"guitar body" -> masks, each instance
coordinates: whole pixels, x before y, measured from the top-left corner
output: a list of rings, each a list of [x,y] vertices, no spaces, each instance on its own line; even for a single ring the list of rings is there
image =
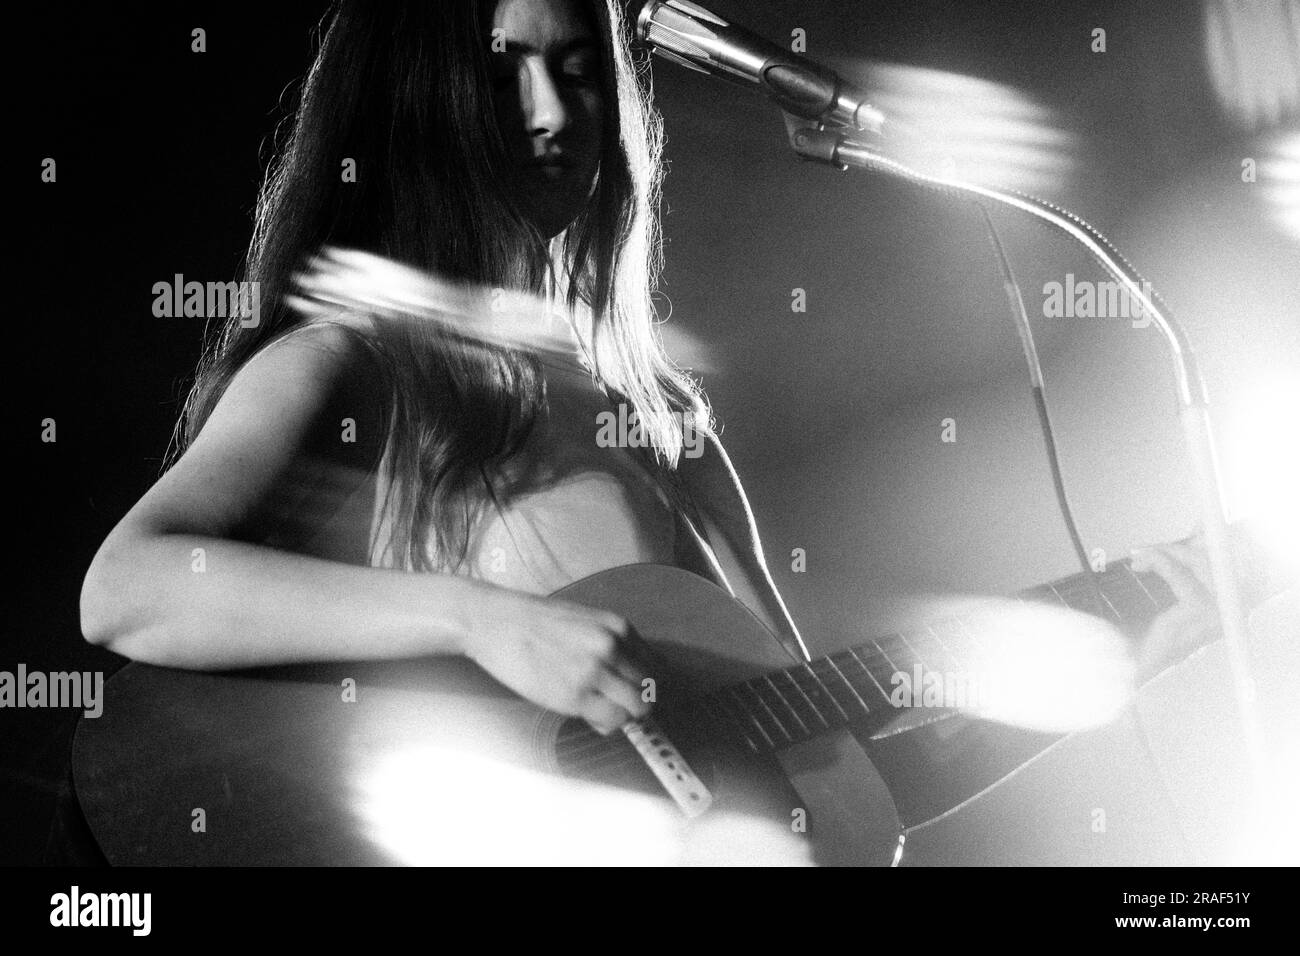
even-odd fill
[[[139,865],[386,864],[404,859],[376,838],[358,797],[392,757],[423,754],[434,768],[422,784],[444,800],[462,786],[475,793],[456,760],[439,776],[437,755],[457,754],[566,782],[581,801],[610,787],[640,795],[630,812],[654,799],[677,819],[677,812],[641,758],[621,734],[603,739],[580,722],[543,710],[518,697],[464,657],[286,667],[217,674],[130,664],[108,681],[102,717],[80,721],[74,744],[74,775],[78,796],[92,831],[110,863]],[[872,865],[892,862],[901,828],[888,791],[855,739],[847,731],[823,735],[763,757],[715,732],[699,702],[712,690],[792,664],[776,640],[748,610],[715,585],[689,572],[657,565],[631,565],[592,575],[555,595],[627,617],[654,651],[655,719],[716,798],[707,815],[743,814],[765,818],[784,835],[805,830],[814,861],[822,863]],[[516,801],[500,794],[503,831],[518,832],[521,819],[543,831],[556,821],[521,787]],[[482,833],[482,859],[510,859],[489,833]],[[439,862],[436,844],[420,862]]]
[[[680,569],[642,563],[616,568],[573,583],[555,596],[615,612],[631,621],[650,649],[656,721],[715,798],[708,813],[688,824],[625,736],[602,738],[584,724],[530,705],[463,657],[284,667],[218,674],[128,664],[107,683],[102,717],[80,721],[74,743],[73,778],[88,822],[107,859],[113,864],[194,865],[582,862],[816,862],[824,865],[965,864],[1131,865],[1229,862],[1251,836],[1237,825],[1259,819],[1243,801],[1245,775],[1221,646],[1211,645],[1146,686],[1124,717],[1096,729],[1064,736],[1022,730],[938,710],[875,710],[841,728],[819,718],[850,702],[852,656],[838,655],[843,665],[793,662],[756,617],[716,585]],[[1261,623],[1256,662],[1270,751],[1295,780],[1297,727],[1291,690],[1300,671],[1296,591]],[[743,831],[719,831],[712,820],[765,820],[767,838],[747,847]],[[717,702],[729,693],[737,705],[719,720]],[[865,669],[854,677],[863,696],[869,693]],[[693,853],[711,839],[724,853]]]

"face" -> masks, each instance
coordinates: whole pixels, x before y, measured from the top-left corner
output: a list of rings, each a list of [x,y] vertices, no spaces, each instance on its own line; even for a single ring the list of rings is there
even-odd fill
[[[605,105],[602,90],[600,40],[576,0],[500,0],[493,15],[492,58],[494,104],[521,206],[548,240],[566,228],[581,211],[591,193],[600,157]]]

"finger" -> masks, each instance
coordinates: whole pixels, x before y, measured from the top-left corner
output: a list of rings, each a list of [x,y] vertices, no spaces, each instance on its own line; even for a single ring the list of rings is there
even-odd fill
[[[609,670],[604,670],[597,680],[597,691],[610,701],[624,710],[632,718],[639,718],[648,714],[650,708],[642,698],[640,682],[633,684]]]
[[[616,629],[619,652],[628,663],[644,672],[654,658],[654,650],[652,645],[644,639],[634,625],[624,619],[620,629]]]
[[[594,637],[598,643],[593,647],[602,663],[620,676],[639,686],[645,675],[646,665],[643,652],[646,645],[629,622],[617,615],[611,613],[598,616],[593,622],[598,629]],[[588,609],[579,606],[578,613],[584,616],[591,614]]]
[[[646,676],[646,664],[635,648],[628,647],[621,640],[604,663],[611,672],[634,686],[640,688]]]
[[[607,736],[620,728],[631,718],[627,710],[615,703],[603,694],[592,690],[584,696],[579,709],[579,715],[598,733]]]
[[[1194,574],[1182,564],[1171,557],[1160,546],[1135,551],[1131,563],[1134,570],[1140,572],[1149,571],[1158,575],[1169,587],[1178,601],[1193,604],[1204,604],[1210,600],[1209,592],[1203,587]]]
[[[1182,542],[1166,545],[1162,549],[1173,559],[1179,562],[1192,572],[1198,581],[1207,592],[1213,592],[1212,575],[1209,558],[1203,539],[1198,539],[1191,542]]]

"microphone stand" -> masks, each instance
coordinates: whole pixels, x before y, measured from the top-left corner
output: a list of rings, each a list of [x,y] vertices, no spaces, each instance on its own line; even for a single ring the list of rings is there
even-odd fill
[[[800,158],[846,169],[852,167],[887,174],[920,185],[991,201],[1052,225],[1078,242],[1135,298],[1163,335],[1172,359],[1180,420],[1193,464],[1203,527],[1234,691],[1233,695],[1241,725],[1256,798],[1271,809],[1273,791],[1255,705],[1256,695],[1246,645],[1245,608],[1229,549],[1228,526],[1206,390],[1190,344],[1183,329],[1146,289],[1138,273],[1104,236],[1075,214],[1035,197],[923,174],[882,154],[875,146],[852,139],[849,131],[787,117],[790,146]]]

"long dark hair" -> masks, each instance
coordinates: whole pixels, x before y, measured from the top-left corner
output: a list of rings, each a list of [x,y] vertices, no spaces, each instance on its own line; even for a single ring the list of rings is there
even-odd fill
[[[654,464],[674,469],[683,446],[680,417],[687,414],[701,432],[712,429],[711,411],[693,380],[670,362],[661,345],[651,298],[661,265],[658,219],[662,124],[650,104],[644,70],[632,60],[617,0],[582,0],[602,42],[605,116],[601,163],[588,207],[566,231],[555,263],[546,241],[521,213],[508,190],[504,144],[495,122],[488,55],[493,0],[336,0],[318,26],[319,48],[258,199],[255,226],[241,278],[260,283],[261,322],[248,328],[235,317],[209,332],[205,353],[178,428],[177,454],[192,442],[232,378],[258,351],[305,322],[282,304],[293,274],[323,244],[363,249],[458,280],[541,293],[547,281],[558,281],[570,307],[590,309],[594,334],[594,374],[602,388],[634,408],[649,438]],[[388,487],[384,489],[390,534],[383,561],[410,569],[454,569],[464,561],[473,516],[492,492],[487,470],[519,452],[546,397],[537,358],[523,352],[474,342],[425,323],[375,323],[365,342],[380,363],[388,395]],[[346,158],[356,162],[356,182],[343,182],[340,166]]]

